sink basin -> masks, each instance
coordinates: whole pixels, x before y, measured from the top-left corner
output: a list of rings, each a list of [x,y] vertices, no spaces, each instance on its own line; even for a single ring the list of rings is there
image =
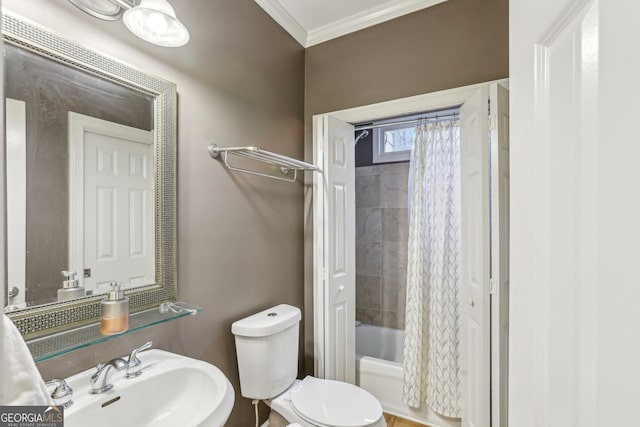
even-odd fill
[[[74,392],[74,404],[65,411],[64,422],[66,427],[111,427],[141,427],[145,426],[162,427],[219,427],[224,425],[230,415],[234,401],[234,392],[231,384],[224,374],[216,367],[206,362],[160,350],[153,349],[138,354],[143,367],[141,376],[127,380],[124,371],[113,371],[112,380],[113,387],[110,391],[100,394],[90,394],[89,378],[95,373],[95,367],[65,379]]]

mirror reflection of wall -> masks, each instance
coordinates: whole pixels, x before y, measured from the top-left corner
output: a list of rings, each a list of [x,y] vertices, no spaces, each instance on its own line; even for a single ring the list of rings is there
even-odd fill
[[[73,154],[69,148],[70,128],[70,112],[109,123],[137,129],[150,136],[154,124],[152,96],[65,65],[13,45],[5,45],[5,97],[22,102],[23,114],[18,103],[17,127],[23,126],[25,145],[20,153],[24,167],[18,166],[15,177],[24,176],[23,184],[10,187],[24,193],[24,203],[18,203],[17,212],[24,211],[23,221],[16,215],[8,225],[8,233],[17,236],[8,247],[8,263],[13,272],[7,272],[5,292],[14,287],[25,290],[16,297],[10,298],[11,292],[7,292],[7,302],[11,304],[23,300],[26,307],[57,301],[57,293],[65,279],[60,273],[64,270],[77,269],[77,278],[83,283],[86,269],[90,269],[94,284],[118,280],[128,281],[124,274],[116,273],[121,267],[112,265],[107,274],[114,277],[95,277],[96,266],[71,265],[74,249],[69,239],[73,234],[71,202],[75,199],[70,192],[71,182],[79,178],[70,176],[70,164]],[[145,224],[145,239],[153,239],[153,141],[150,143],[138,143],[125,155],[107,155],[117,151],[106,149],[96,151],[93,162],[104,162],[97,166],[115,173],[127,172],[142,173],[148,178],[146,184],[151,186],[148,195],[134,198],[139,207],[147,207],[136,212],[139,217],[145,211],[147,216],[137,220]],[[102,225],[102,229],[90,232],[103,252],[95,251],[98,257],[109,258],[111,252],[123,252],[116,245],[116,237],[100,240],[99,232],[109,228]],[[115,206],[105,208],[105,203],[119,203],[116,198],[106,198],[107,190],[101,197],[102,208],[115,210]],[[15,194],[8,196],[8,212],[23,198]],[[115,215],[110,219],[113,233],[122,220]],[[146,249],[151,255],[151,263],[155,266],[153,258],[154,246],[152,241]],[[139,233],[137,243],[139,249],[148,243]],[[147,153],[148,160],[140,160],[139,152]],[[7,122],[7,138],[12,127],[15,123]],[[116,140],[93,144],[117,144]],[[17,243],[21,235],[24,242],[22,247]],[[98,218],[99,207],[91,214]],[[140,284],[151,279],[140,279]],[[22,113],[24,123],[19,122]],[[10,111],[16,111],[15,104]]]

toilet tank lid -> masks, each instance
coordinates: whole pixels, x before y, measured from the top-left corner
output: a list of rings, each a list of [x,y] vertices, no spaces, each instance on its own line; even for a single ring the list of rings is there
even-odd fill
[[[285,304],[281,304],[239,320],[232,324],[232,333],[237,336],[254,337],[260,337],[272,335],[288,328],[298,323],[301,319],[301,311],[296,307]]]

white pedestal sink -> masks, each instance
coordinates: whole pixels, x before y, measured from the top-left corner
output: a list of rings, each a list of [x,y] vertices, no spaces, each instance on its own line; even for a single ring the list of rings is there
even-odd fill
[[[65,411],[65,427],[141,427],[145,426],[162,427],[222,427],[230,415],[234,402],[234,392],[231,384],[224,374],[216,367],[206,362],[160,350],[152,349],[139,354],[139,358],[143,365],[142,373],[138,378],[126,379],[124,371],[114,371],[111,382],[114,386],[110,391],[100,394],[90,394],[90,378],[95,372],[95,367],[65,379],[74,392],[74,404]]]

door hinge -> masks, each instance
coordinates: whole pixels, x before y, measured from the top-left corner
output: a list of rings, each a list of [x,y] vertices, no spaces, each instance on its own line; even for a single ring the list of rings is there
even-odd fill
[[[496,295],[497,293],[497,288],[495,278],[494,280],[493,278],[489,280],[489,291],[490,295]]]
[[[492,131],[496,130],[497,126],[497,122],[496,117],[495,115],[492,115],[488,117],[488,127],[490,131]]]

